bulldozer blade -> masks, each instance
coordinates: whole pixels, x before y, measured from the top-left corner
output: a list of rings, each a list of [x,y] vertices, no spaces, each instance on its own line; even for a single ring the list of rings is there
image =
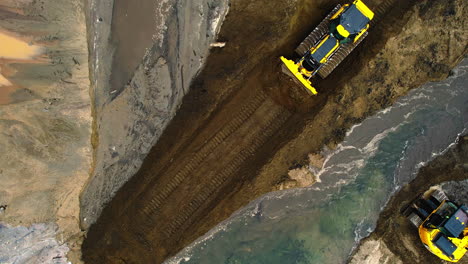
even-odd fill
[[[308,92],[315,95],[317,93],[316,89],[312,86],[311,82],[302,75],[299,71],[299,66],[291,60],[289,60],[281,56],[281,60],[283,63],[282,68],[283,72],[284,72],[290,76],[295,80],[299,82],[306,88]]]

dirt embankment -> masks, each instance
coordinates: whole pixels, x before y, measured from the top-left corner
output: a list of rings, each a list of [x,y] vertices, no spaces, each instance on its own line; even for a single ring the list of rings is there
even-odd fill
[[[88,0],[87,5],[88,27],[88,37],[91,54],[92,95],[94,104],[94,167],[89,181],[80,198],[81,204],[81,225],[85,229],[95,222],[105,204],[109,202],[116,192],[139,168],[150,149],[158,139],[169,122],[174,116],[194,76],[199,72],[205,61],[211,44],[215,38],[229,7],[227,2],[218,0],[176,1],[141,1],[137,4],[124,0]]]
[[[460,138],[458,145],[450,150],[442,156],[438,157],[432,161],[425,167],[420,170],[416,179],[407,185],[392,198],[380,216],[376,229],[370,236],[363,241],[351,260],[350,263],[363,263],[367,264],[388,263],[426,263],[430,264],[443,263],[449,263],[440,259],[432,254],[425,248],[421,242],[416,228],[410,223],[406,217],[400,214],[400,210],[419,195],[435,185],[441,185],[446,192],[449,198],[457,202],[468,202],[467,192],[468,186],[468,135]],[[467,256],[457,263],[468,263]]]
[[[319,92],[319,96],[311,97],[281,72],[278,60],[279,55],[291,56],[295,47],[339,1],[237,1],[233,3],[218,39],[227,42],[226,48],[211,53],[204,70],[193,84],[176,116],[155,145],[137,174],[123,186],[103,212],[96,225],[92,226],[83,248],[86,261],[90,263],[161,262],[226,218],[233,212],[260,195],[277,188],[280,183],[291,180],[286,176],[288,167],[300,167],[308,154],[320,151],[324,145],[332,147],[343,138],[347,128],[380,109],[389,106],[398,97],[427,81],[445,77],[466,53],[467,37],[463,27],[466,21],[463,2],[459,0],[445,1],[366,1],[375,11],[383,3],[368,38],[325,80],[316,82]],[[435,34],[439,38],[427,38]]]
[[[1,74],[9,81],[0,86],[0,204],[4,210],[0,210],[0,222],[21,229],[32,224],[42,223],[36,226],[48,226],[48,231],[42,234],[36,229],[38,240],[55,240],[55,235],[60,238],[60,247],[65,242],[78,253],[81,245],[73,243],[82,233],[79,227],[79,205],[78,196],[88,177],[91,160],[91,109],[89,96],[88,59],[85,18],[81,1],[60,0],[54,1],[6,0],[0,3],[0,62]],[[32,239],[23,246],[34,246],[39,251],[43,250],[46,256],[47,248],[40,249],[41,244]],[[27,250],[19,250],[19,238],[17,242],[18,258],[27,261]],[[0,232],[6,235],[1,238],[8,240],[9,229],[3,226]],[[15,38],[7,41],[2,34]]]

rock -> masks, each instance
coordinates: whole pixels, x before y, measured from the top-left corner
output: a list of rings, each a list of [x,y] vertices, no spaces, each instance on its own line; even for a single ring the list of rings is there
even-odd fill
[[[69,263],[66,256],[69,250],[69,248],[61,241],[56,240],[58,226],[51,224],[34,224],[29,227],[15,227],[5,226],[0,224],[0,243],[3,247],[0,247],[0,258],[3,263],[44,263],[65,264]]]
[[[290,170],[289,169],[288,175],[288,179],[285,180],[275,186],[276,191],[277,190],[283,190],[287,189],[304,187],[308,187],[312,185],[316,182],[316,179],[314,175],[305,167],[300,167],[302,168],[298,168]]]
[[[215,43],[211,43],[210,46],[211,47],[216,47],[221,48],[225,46],[226,44],[226,42],[213,42]]]
[[[463,180],[465,181],[451,181],[442,183],[441,186],[442,190],[446,193],[447,197],[458,204],[463,204],[468,205],[468,180]]]
[[[308,154],[309,164],[309,165],[318,169],[322,169],[325,158],[323,155],[319,154]]]
[[[385,263],[402,264],[403,262],[395,255],[389,250],[384,241],[380,240],[372,240],[370,239],[365,241],[362,245],[360,245],[359,249],[351,258],[348,263],[351,264],[378,264]]]
[[[307,168],[303,167],[304,168],[293,169],[295,170],[290,170],[288,173],[289,178],[297,182],[297,187],[306,187],[311,185],[315,182],[315,178],[312,174]]]

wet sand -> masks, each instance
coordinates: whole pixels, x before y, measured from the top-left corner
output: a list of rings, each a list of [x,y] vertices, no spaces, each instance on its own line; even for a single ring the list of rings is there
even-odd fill
[[[0,58],[11,59],[19,59],[26,60],[31,59],[36,56],[40,55],[42,48],[36,45],[29,44],[25,41],[20,40],[0,31],[0,41],[1,45],[0,54]]]
[[[116,0],[114,3],[112,23],[112,34],[111,41],[116,48],[113,59],[112,66],[112,70],[110,82],[110,88],[113,92],[113,97],[117,97],[124,88],[125,84],[129,82],[135,70],[142,60],[144,55],[151,46],[153,37],[156,31],[155,24],[157,14],[154,14],[155,1],[147,0],[135,2],[124,0]]]
[[[56,231],[37,235],[54,239],[57,234],[58,242],[72,249],[67,257],[74,263],[79,263],[80,256],[81,232],[79,228],[79,193],[88,176],[91,158],[90,133],[91,116],[90,114],[88,53],[85,22],[81,0],[32,1],[28,0],[7,0],[0,3],[0,74],[12,84],[0,87],[0,131],[0,169],[0,205],[8,205],[0,214],[0,222],[5,225],[18,227],[41,223],[50,223]],[[18,251],[19,257],[29,258],[28,251]],[[26,241],[33,245],[41,243],[34,240]]]
[[[0,41],[1,45],[0,52],[0,105],[3,105],[21,101],[21,99],[15,100],[13,94],[22,89],[19,85],[15,84],[7,78],[15,74],[16,70],[10,69],[9,63],[36,63],[35,58],[43,53],[43,48],[37,45],[31,44],[19,38],[13,36],[13,34],[9,32],[4,32],[0,31]]]

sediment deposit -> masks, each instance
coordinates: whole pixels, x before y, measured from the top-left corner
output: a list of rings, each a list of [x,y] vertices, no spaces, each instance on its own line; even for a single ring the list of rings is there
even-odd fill
[[[200,70],[208,55],[210,44],[216,41],[216,36],[228,10],[228,2],[216,0],[178,1],[143,1],[136,6],[126,1],[99,1],[89,0],[88,6],[89,43],[91,50],[92,95],[95,103],[94,108],[95,123],[93,141],[95,149],[95,158],[91,177],[81,196],[81,213],[82,227],[87,228],[95,222],[105,204],[113,197],[115,193],[140,167],[149,150],[153,146],[175,114],[190,86],[192,80]]]
[[[61,0],[55,1],[2,1],[0,8],[0,63],[1,73],[8,82],[0,86],[0,183],[0,205],[4,206],[0,213],[0,222],[9,225],[0,227],[1,234],[15,234],[16,230],[20,233],[37,232],[36,239],[22,241],[21,247],[25,249],[14,256],[23,261],[33,261],[36,256],[25,248],[36,247],[37,252],[51,250],[46,243],[40,245],[39,240],[48,240],[49,244],[73,248],[70,259],[79,259],[80,240],[82,235],[79,225],[79,203],[78,196],[88,177],[91,160],[91,102],[89,97],[88,54],[85,19],[82,3],[78,1]],[[7,263],[13,259],[1,259]],[[59,236],[58,242],[52,242]],[[8,239],[8,235],[1,240]]]

